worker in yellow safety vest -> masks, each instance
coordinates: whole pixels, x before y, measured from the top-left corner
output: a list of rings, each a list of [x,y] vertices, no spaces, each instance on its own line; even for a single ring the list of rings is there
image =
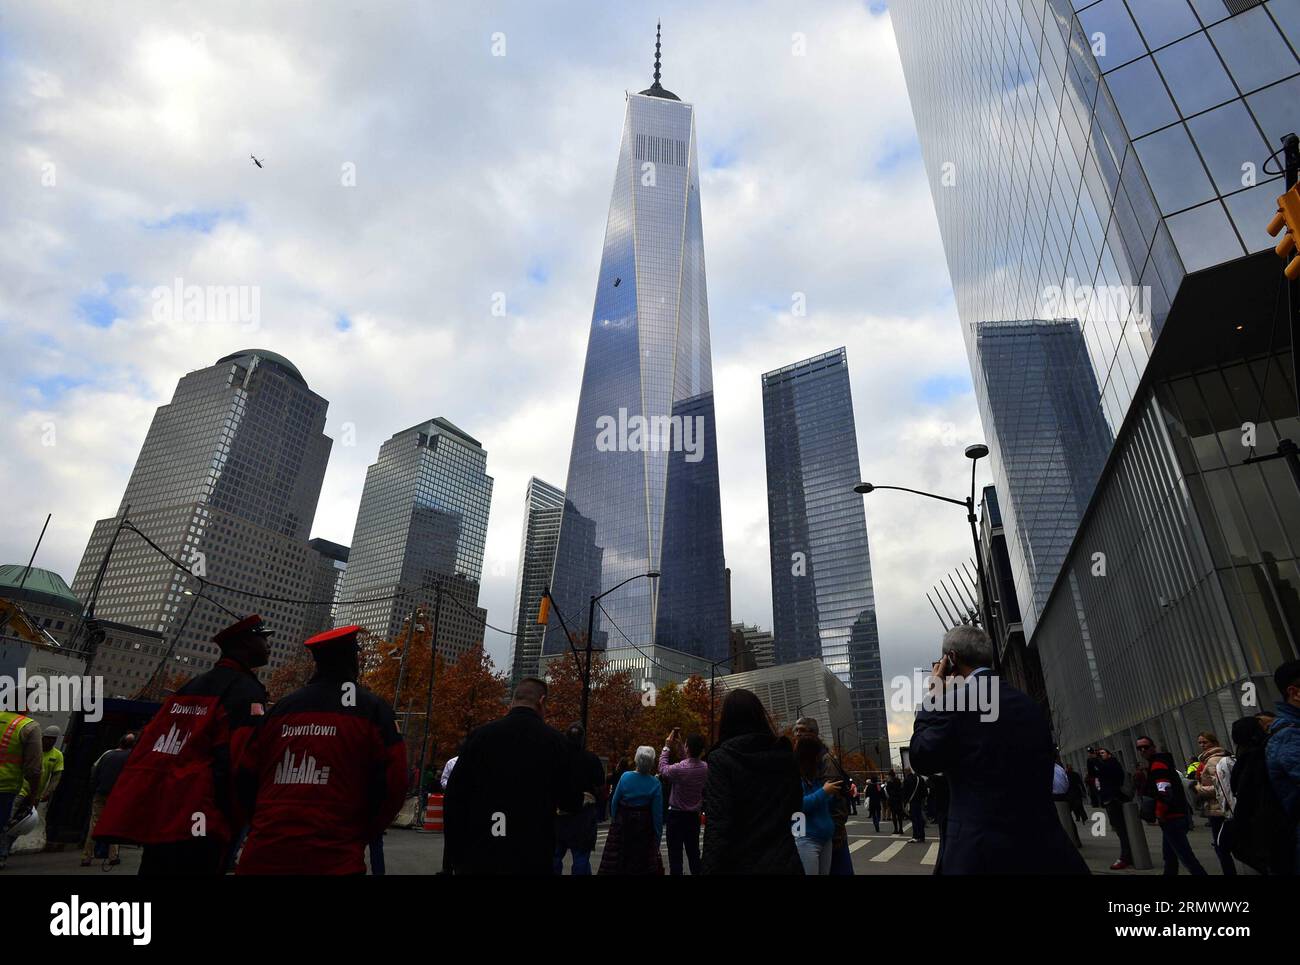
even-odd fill
[[[36,803],[23,794],[24,786],[40,788],[43,766],[42,732],[37,722],[27,715],[11,711],[0,711],[0,868],[3,868],[8,856],[9,836],[5,833],[13,818],[22,817]]]
[[[62,729],[54,724],[44,729],[42,737],[42,769],[39,790],[35,796],[35,803],[42,804],[50,800],[62,777],[64,769],[64,755],[57,747],[57,743],[62,737]],[[31,798],[30,783],[24,782],[21,794],[25,797]]]

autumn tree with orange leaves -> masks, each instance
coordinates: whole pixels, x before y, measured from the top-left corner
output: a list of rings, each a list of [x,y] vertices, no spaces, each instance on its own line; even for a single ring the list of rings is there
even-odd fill
[[[388,702],[395,712],[400,726],[405,717],[413,713],[424,714],[430,675],[431,627],[427,620],[417,624],[413,633],[408,620],[392,642],[370,635],[363,640],[361,658],[362,671],[361,684]],[[441,656],[434,671],[435,680],[442,665]],[[396,693],[399,677],[401,681],[401,694]]]
[[[507,677],[496,671],[493,663],[480,644],[452,663],[439,654],[433,670],[432,710],[427,728],[424,714],[429,701],[431,622],[417,622],[413,634],[408,623],[392,642],[372,638],[366,642],[361,663],[366,667],[361,684],[390,703],[407,744],[409,759],[419,762],[421,742],[425,742],[425,761],[441,763],[456,753],[456,748],[471,730],[501,716],[506,710]],[[396,693],[399,675],[401,679],[401,694]],[[406,667],[402,670],[404,651]]]
[[[269,702],[273,703],[305,685],[315,673],[315,661],[306,647],[298,649],[291,658],[272,671],[266,685]]]
[[[715,679],[713,683],[714,694],[712,705],[713,734],[709,733],[710,713],[709,681],[699,675],[693,674],[682,684],[682,694],[686,707],[698,719],[700,728],[699,732],[705,736],[706,744],[711,745],[716,739],[717,719],[725,692],[721,682]]]
[[[587,747],[608,765],[624,758],[630,758],[640,736],[638,726],[643,709],[641,692],[635,691],[630,671],[611,671],[602,652],[596,650],[592,655],[591,690],[589,701],[589,719]],[[571,653],[551,661],[547,666],[548,692],[546,703],[546,722],[559,731],[580,720],[582,681],[580,662],[585,659],[583,638],[579,635],[574,641],[580,652],[576,656]]]
[[[844,770],[856,775],[864,773],[869,769],[866,759],[860,751],[854,749],[839,752],[837,755]]]
[[[683,740],[692,734],[703,733],[707,725],[707,719],[702,721],[688,701],[684,688],[672,681],[650,692],[654,699],[644,709],[638,723],[638,745],[644,744],[658,749],[663,746],[665,739],[675,728],[680,730]]]
[[[440,658],[434,685],[434,701],[432,732],[435,747],[446,750],[444,757],[451,755],[462,740],[474,729],[502,716],[507,710],[508,678],[497,670],[481,644],[460,656],[455,663],[444,665]]]

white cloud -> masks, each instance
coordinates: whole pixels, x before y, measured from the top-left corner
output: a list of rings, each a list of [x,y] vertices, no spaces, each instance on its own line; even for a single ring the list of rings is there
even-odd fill
[[[648,86],[654,22],[610,5],[514,3],[433,10],[386,4],[241,7],[237,12],[196,3],[138,4],[133,12],[65,2],[11,9],[0,59],[0,223],[11,243],[0,250],[0,334],[12,389],[0,398],[6,525],[0,533],[2,560],[25,560],[47,510],[56,514],[38,562],[71,578],[94,520],[114,512],[155,406],[167,402],[179,376],[242,347],[260,346],[288,355],[330,404],[328,433],[354,423],[356,446],[334,445],[313,534],[349,543],[366,469],[384,438],[422,419],[443,414],[484,442],[495,484],[482,597],[494,625],[510,625],[524,486],[530,474],[563,486],[623,107],[622,91]],[[863,472],[876,481],[962,495],[969,482],[960,444],[980,435],[969,387],[944,396],[925,387],[969,376],[889,19],[848,1],[806,7],[738,2],[664,5],[664,84],[696,105],[727,552],[736,618],[771,625],[759,373],[845,343],[848,347]],[[922,593],[971,552],[959,508],[881,492],[867,506],[886,679],[930,658],[938,627]],[[258,286],[262,324],[155,322],[149,293],[179,277],[192,284]],[[89,324],[81,299],[107,298],[118,316],[108,328]],[[210,230],[146,227],[200,212]],[[491,315],[493,292],[506,293],[508,317]],[[790,317],[793,292],[806,296],[808,316]],[[504,664],[508,643],[489,633],[490,650]],[[57,446],[41,446],[40,426],[57,426]],[[507,56],[491,56],[493,33],[506,34]],[[356,187],[340,184],[345,163],[356,165]],[[793,34],[805,35],[807,55],[792,55]],[[944,425],[955,426],[957,446],[943,446]],[[45,165],[54,164],[55,185],[41,185]]]

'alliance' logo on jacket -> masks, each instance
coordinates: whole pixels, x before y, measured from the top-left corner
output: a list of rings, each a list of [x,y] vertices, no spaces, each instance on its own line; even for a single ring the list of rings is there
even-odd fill
[[[188,731],[180,731],[174,723],[165,735],[160,736],[151,748],[155,752],[174,756],[179,755],[189,735]]]
[[[308,754],[300,764],[292,751],[286,748],[284,758],[276,767],[274,778],[275,784],[308,784],[323,785],[329,782],[330,766],[318,766],[315,757]]]

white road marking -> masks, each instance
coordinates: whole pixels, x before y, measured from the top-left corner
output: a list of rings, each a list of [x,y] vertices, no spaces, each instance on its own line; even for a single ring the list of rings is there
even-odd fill
[[[895,842],[878,854],[869,859],[874,862],[885,862],[890,860],[906,847],[906,840],[900,840]]]
[[[849,845],[849,852],[855,852],[867,844],[869,839],[865,838],[858,840]]]
[[[939,845],[937,842],[930,845],[920,863],[923,865],[936,865],[939,851]]]

